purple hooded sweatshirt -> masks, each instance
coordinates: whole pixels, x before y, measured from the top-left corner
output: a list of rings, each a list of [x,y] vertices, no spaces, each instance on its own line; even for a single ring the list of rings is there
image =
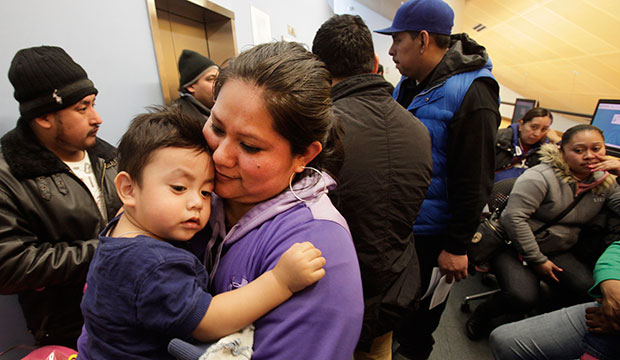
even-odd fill
[[[307,202],[299,201],[288,189],[275,197],[258,204],[245,214],[226,234],[222,198],[213,196],[210,224],[213,234],[207,250],[216,245],[214,264],[210,274],[213,294],[225,292],[246,284],[274,267],[282,254],[294,243],[308,241],[321,250],[326,260],[326,276],[316,283],[295,294],[287,301],[255,322],[255,331],[253,359],[292,359],[296,358],[324,360],[351,359],[361,331],[364,307],[360,271],[353,243],[346,221],[334,207],[324,191],[324,186],[333,187],[336,183],[325,173],[323,180],[318,176],[304,178],[294,185],[295,193]]]

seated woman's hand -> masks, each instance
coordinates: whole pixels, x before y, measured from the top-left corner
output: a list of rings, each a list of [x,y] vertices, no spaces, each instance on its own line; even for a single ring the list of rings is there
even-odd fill
[[[588,331],[594,333],[620,334],[620,280],[609,279],[604,281],[599,284],[603,297],[602,299],[597,299],[597,301],[601,303],[601,306],[586,308],[586,324],[588,327]]]
[[[601,162],[594,164],[588,166],[593,172],[603,170],[620,177],[620,160],[616,158],[608,156],[603,156],[595,153],[594,156]]]
[[[548,260],[546,262],[539,264],[533,265],[533,269],[540,275],[544,278],[548,280],[552,280],[559,283],[559,279],[556,276],[554,272],[559,271],[557,272],[561,272],[564,270],[555,265],[552,261]]]
[[[603,313],[608,319],[616,324],[617,330],[620,330],[620,280],[610,279],[604,281],[599,284],[600,288],[603,295],[601,308]]]
[[[310,242],[294,243],[288,250],[284,252],[273,270],[274,274],[279,281],[290,289],[293,293],[299,291],[321,279],[325,274],[323,267],[326,262],[325,258],[321,256],[321,251]]]
[[[546,136],[549,140],[551,142],[555,144],[557,144],[562,141],[560,140],[562,139],[561,137],[555,130],[551,129],[547,132]]]
[[[586,308],[586,320],[587,330],[592,333],[607,334],[620,334],[620,324],[617,322],[610,319],[605,313],[605,311],[602,306],[593,306],[595,307]]]

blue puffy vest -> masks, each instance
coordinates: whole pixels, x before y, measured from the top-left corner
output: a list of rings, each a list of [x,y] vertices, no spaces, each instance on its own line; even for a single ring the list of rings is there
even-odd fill
[[[447,155],[448,127],[455,114],[459,109],[463,99],[474,80],[481,77],[487,77],[494,78],[490,71],[491,65],[490,59],[483,68],[469,72],[453,75],[445,81],[421,92],[414,98],[407,108],[415,116],[427,127],[431,138],[432,148],[433,169],[432,180],[428,188],[418,216],[412,230],[415,235],[427,235],[440,234],[444,232],[452,216],[449,206],[447,188]],[[393,96],[397,100],[401,85],[405,77],[403,77],[396,87]]]

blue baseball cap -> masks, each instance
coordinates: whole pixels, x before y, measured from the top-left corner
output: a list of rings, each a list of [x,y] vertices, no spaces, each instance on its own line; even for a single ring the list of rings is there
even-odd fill
[[[425,30],[431,33],[450,35],[454,20],[454,13],[452,9],[448,4],[441,0],[410,0],[400,6],[395,15],[393,21],[392,26],[384,29],[376,30],[374,32],[382,34],[390,35],[394,33],[406,31],[418,31]]]

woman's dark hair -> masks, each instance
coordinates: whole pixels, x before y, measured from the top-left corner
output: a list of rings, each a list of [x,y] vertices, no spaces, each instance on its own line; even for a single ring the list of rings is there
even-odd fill
[[[569,143],[576,134],[585,131],[595,131],[599,133],[604,141],[604,136],[602,130],[595,126],[588,124],[580,124],[582,125],[577,125],[570,128],[563,133],[561,144],[561,149],[563,153],[565,144]]]
[[[327,171],[333,175],[337,174],[343,158],[343,150],[340,129],[336,126],[332,109],[331,90],[331,76],[325,65],[299,43],[282,41],[258,45],[243,52],[223,69],[216,80],[214,88],[215,99],[227,81],[231,79],[241,80],[263,89],[263,100],[273,120],[273,129],[290,142],[292,155],[302,155],[313,141],[319,141],[324,149],[307,166]],[[309,174],[309,169],[298,175],[296,180]]]
[[[535,107],[526,112],[522,119],[524,124],[532,120],[533,118],[538,117],[549,117],[551,121],[550,120],[550,125],[553,121],[553,117],[551,112],[544,108],[539,107]]]

